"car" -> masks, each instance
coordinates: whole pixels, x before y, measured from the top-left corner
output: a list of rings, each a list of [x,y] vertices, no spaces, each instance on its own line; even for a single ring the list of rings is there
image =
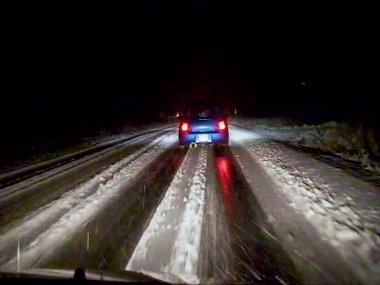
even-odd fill
[[[184,115],[179,116],[179,127],[178,132],[179,144],[182,146],[187,146],[193,144],[207,144],[228,145],[229,141],[228,115],[225,113],[221,113],[217,107],[201,107],[189,109]]]

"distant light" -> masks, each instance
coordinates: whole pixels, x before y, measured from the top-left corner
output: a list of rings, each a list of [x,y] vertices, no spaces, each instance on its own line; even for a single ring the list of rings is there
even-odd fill
[[[304,82],[303,80],[301,83],[302,86],[305,86],[306,84],[305,80]]]
[[[179,112],[177,112],[176,115],[177,119],[180,115]]]

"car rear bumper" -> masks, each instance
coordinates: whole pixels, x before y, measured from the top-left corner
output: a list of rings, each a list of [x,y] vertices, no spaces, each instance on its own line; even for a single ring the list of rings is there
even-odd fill
[[[193,143],[211,143],[216,144],[221,143],[228,144],[229,138],[229,133],[227,132],[220,133],[214,132],[216,133],[199,133],[179,134],[179,143],[182,145],[187,145]],[[208,140],[206,141],[203,136],[203,138],[200,137],[200,135],[207,135],[208,136]]]

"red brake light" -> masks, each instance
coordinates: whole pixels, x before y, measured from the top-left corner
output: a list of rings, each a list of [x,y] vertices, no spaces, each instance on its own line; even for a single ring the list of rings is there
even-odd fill
[[[227,126],[225,121],[219,121],[217,126],[218,130],[222,131],[220,130],[226,130]]]
[[[180,130],[181,128],[181,131],[185,132],[189,131],[190,127],[188,123],[184,122],[181,124]]]

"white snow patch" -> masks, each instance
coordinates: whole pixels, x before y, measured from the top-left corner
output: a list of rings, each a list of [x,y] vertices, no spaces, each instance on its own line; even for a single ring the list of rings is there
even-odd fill
[[[80,227],[86,224],[90,218],[97,214],[112,198],[118,195],[128,184],[132,183],[134,178],[148,165],[156,159],[166,148],[159,145],[164,136],[156,139],[148,145],[135,153],[116,163],[98,175],[76,188],[65,194],[58,200],[45,207],[36,215],[32,215],[26,218],[21,224],[10,230],[2,234],[0,238],[0,253],[11,242],[29,234],[34,228],[49,221],[50,217],[58,214],[62,214],[59,220],[38,236],[24,249],[21,252],[22,267],[28,267],[38,260],[42,259],[64,244]],[[4,269],[12,269],[17,268],[16,263],[16,257],[15,257],[1,267]],[[171,139],[175,138],[175,134],[168,135]],[[170,144],[163,144],[167,146]]]
[[[230,145],[243,144],[249,143],[249,142],[262,138],[258,134],[252,131],[246,130],[239,128],[233,127],[235,126],[230,126]]]
[[[173,133],[173,134],[161,137],[158,143],[161,147],[165,147],[167,148],[171,146],[178,141],[178,138],[176,133]]]

